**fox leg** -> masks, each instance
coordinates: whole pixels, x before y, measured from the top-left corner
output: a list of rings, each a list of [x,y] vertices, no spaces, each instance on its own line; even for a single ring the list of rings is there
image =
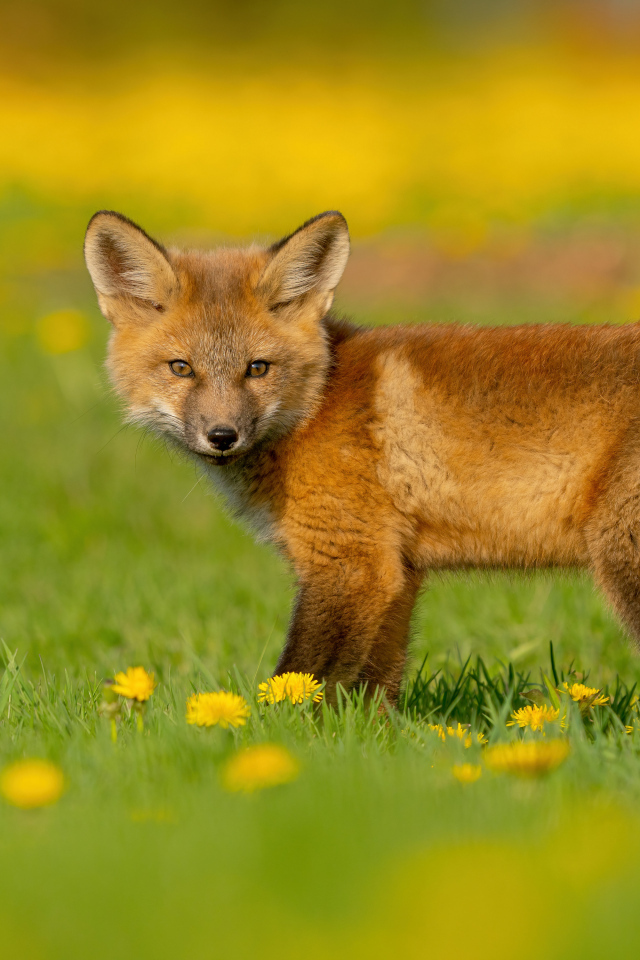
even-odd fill
[[[600,508],[590,522],[587,534],[588,548],[591,560],[591,566],[596,580],[616,611],[634,640],[636,645],[640,648],[640,493],[617,497],[614,490],[608,491],[606,507]],[[627,491],[633,488],[627,485]]]
[[[296,601],[285,647],[275,669],[278,674],[289,671],[310,672],[317,678],[325,680],[329,702],[335,701],[335,689],[338,682],[348,689],[360,679],[388,688],[391,700],[396,697],[404,662],[408,624],[418,588],[415,574],[408,575],[399,560],[385,563],[378,557],[376,563],[344,563],[337,559],[332,564],[305,571]]]
[[[406,662],[410,623],[415,603],[423,581],[423,575],[415,571],[407,572],[404,589],[390,606],[385,619],[380,625],[378,635],[372,645],[367,659],[358,677],[358,683],[366,683],[369,691],[373,692],[378,688],[384,688],[386,699],[393,705],[397,700]]]

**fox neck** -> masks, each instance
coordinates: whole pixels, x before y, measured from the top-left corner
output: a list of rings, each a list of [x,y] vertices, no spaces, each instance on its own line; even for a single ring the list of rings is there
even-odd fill
[[[277,542],[277,518],[280,512],[278,505],[283,487],[281,459],[278,455],[277,448],[279,444],[286,444],[286,440],[282,439],[268,448],[263,445],[251,451],[239,460],[224,466],[206,464],[206,474],[216,491],[220,494],[233,517],[249,529],[258,542]],[[281,494],[275,496],[276,491]]]
[[[328,350],[327,369],[322,388],[299,419],[287,432],[276,437],[266,438],[240,459],[225,466],[206,464],[206,473],[216,490],[221,494],[233,516],[251,529],[255,538],[261,542],[272,542],[279,546],[278,533],[278,520],[284,508],[285,484],[289,449],[303,443],[305,431],[320,410],[333,372],[337,364],[337,346],[358,332],[357,326],[328,314],[323,322]]]

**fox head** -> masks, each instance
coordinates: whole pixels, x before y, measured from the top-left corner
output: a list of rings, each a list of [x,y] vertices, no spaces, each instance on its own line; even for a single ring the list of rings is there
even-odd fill
[[[269,248],[220,249],[209,252],[168,251],[127,218],[115,212],[101,211],[90,220],[85,240],[85,260],[95,288],[102,313],[113,324],[107,364],[114,387],[127,404],[128,419],[169,435],[194,454],[220,466],[237,460],[257,445],[276,439],[313,414],[322,396],[331,358],[322,321],[330,307],[349,255],[349,235],[345,218],[336,211],[324,212]]]

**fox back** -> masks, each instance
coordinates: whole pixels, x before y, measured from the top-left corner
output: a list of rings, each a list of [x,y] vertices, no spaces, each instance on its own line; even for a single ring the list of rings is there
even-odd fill
[[[278,671],[299,670],[326,680],[330,698],[337,683],[384,686],[391,701],[396,697],[402,677],[411,614],[418,591],[428,570],[473,567],[589,566],[635,637],[640,637],[640,497],[637,451],[640,421],[640,332],[638,328],[549,326],[485,329],[449,325],[368,330],[337,321],[328,313],[350,249],[346,220],[337,211],[319,215],[273,246],[198,252],[167,251],[122,215],[102,211],[90,221],[85,244],[86,259],[104,316],[112,323],[108,367],[115,389],[126,402],[129,418],[169,437],[203,464],[237,511],[287,555],[299,580],[299,593]]]

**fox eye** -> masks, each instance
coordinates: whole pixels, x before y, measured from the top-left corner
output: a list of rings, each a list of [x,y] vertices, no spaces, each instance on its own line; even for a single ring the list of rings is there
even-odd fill
[[[264,376],[268,370],[270,365],[267,361],[257,360],[250,363],[247,370],[246,376],[254,378]]]
[[[188,377],[193,376],[193,371],[190,365],[186,361],[180,360],[175,360],[168,363],[171,370],[176,376],[183,377]]]

